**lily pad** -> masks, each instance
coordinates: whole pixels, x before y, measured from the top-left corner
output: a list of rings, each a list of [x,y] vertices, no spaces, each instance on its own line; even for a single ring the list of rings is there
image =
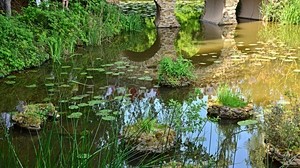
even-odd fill
[[[15,79],[17,77],[13,75],[9,75],[11,76],[8,76],[5,78],[10,79]]]
[[[38,86],[35,84],[31,84],[33,85],[28,85],[25,87],[30,88],[34,88]]]
[[[256,124],[259,122],[256,120],[245,120],[243,121],[239,121],[237,124],[241,126],[244,126]]]
[[[67,118],[76,118],[77,119],[81,117],[82,115],[82,113],[80,112],[75,112],[67,116]]]
[[[56,84],[52,83],[46,83],[45,86],[50,87],[52,87]]]
[[[16,81],[5,81],[5,83],[11,85],[16,83]]]
[[[72,105],[68,107],[69,109],[74,110],[72,109],[76,109],[80,108],[76,105]]]
[[[103,118],[102,116],[102,120],[109,121],[115,120],[117,118],[113,116],[104,116]]]

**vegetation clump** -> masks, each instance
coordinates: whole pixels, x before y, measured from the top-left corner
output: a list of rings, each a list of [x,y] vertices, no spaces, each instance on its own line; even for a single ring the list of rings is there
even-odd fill
[[[125,31],[136,31],[141,30],[143,23],[142,19],[136,14],[126,15],[120,12],[117,7],[107,3],[103,0],[96,0],[94,1],[86,1],[86,3],[78,2],[71,3],[67,12],[62,8],[60,3],[50,1],[48,6],[30,6],[23,9],[22,13],[18,14],[9,18],[0,15],[0,27],[1,31],[0,36],[0,43],[2,47],[0,50],[0,77],[8,74],[13,71],[23,70],[25,68],[29,68],[34,66],[38,66],[50,58],[58,63],[66,55],[74,53],[77,45],[100,45],[104,40],[112,37]]]
[[[296,166],[296,167],[300,166],[300,120],[299,111],[300,113],[299,103],[296,101],[290,101],[291,104],[283,105],[277,105],[271,106],[266,109],[264,113],[265,123],[265,136],[269,155],[273,158],[277,160],[286,166]]]
[[[18,113],[17,113],[12,116],[12,120],[19,126],[30,130],[39,130],[41,129],[41,125],[46,121],[48,117],[58,117],[57,110],[56,112],[54,105],[51,103],[47,103],[49,104],[33,104],[27,105],[23,107],[23,110]]]
[[[209,116],[218,117],[222,119],[245,120],[244,119],[250,118],[253,114],[252,112],[253,108],[252,104],[242,99],[240,94],[237,93],[232,91],[227,85],[223,85],[218,88],[217,93],[217,100],[210,100],[209,99],[207,112]]]
[[[284,24],[300,24],[300,0],[274,0],[272,1],[263,1],[262,6],[262,13],[264,17],[263,19],[267,21],[278,21]]]
[[[233,92],[227,85],[223,85],[219,87],[217,91],[217,95],[218,103],[219,101],[222,105],[232,107],[244,107],[249,103],[242,99],[240,94],[236,92]]]
[[[193,73],[194,71],[194,67],[191,61],[183,58],[181,55],[179,58],[173,59],[168,57],[164,57],[159,63],[158,74],[158,80],[161,85],[171,86],[172,87],[185,86],[190,85],[193,80],[195,77]]]
[[[162,124],[159,124],[157,120],[156,119],[146,118],[147,119],[142,119],[137,121],[134,125],[130,125],[124,128],[124,138],[126,139],[127,143],[132,144],[135,150],[139,152],[161,153],[168,150],[175,145],[176,134],[175,131],[166,125]]]

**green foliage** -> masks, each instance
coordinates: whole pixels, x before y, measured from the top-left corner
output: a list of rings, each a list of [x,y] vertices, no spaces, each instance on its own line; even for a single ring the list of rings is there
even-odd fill
[[[43,53],[41,48],[39,48],[39,45],[35,39],[34,33],[27,25],[20,22],[15,18],[12,17],[8,19],[4,16],[0,15],[0,31],[1,29],[0,38],[0,45],[2,46],[0,50],[0,74],[6,75],[12,71],[20,70],[26,67],[39,66],[43,62],[49,58],[47,54]]]
[[[273,1],[269,1],[267,2],[263,1],[262,6],[262,10],[261,10],[264,17],[264,20],[271,21],[278,21],[284,24],[300,24],[300,0],[277,0]]]
[[[240,94],[232,91],[227,85],[222,85],[221,87],[220,85],[217,91],[217,98],[219,102],[223,105],[231,107],[244,107],[249,103],[247,102],[246,102],[242,99]]]
[[[267,142],[272,144],[273,145],[278,149],[285,152],[292,152],[292,154],[299,154],[300,152],[300,129],[299,122],[300,124],[299,109],[299,105],[295,105],[289,106],[278,106],[280,105],[270,107],[265,110],[265,128],[266,138]]]
[[[159,62],[158,77],[159,82],[164,85],[168,85],[173,87],[180,86],[184,85],[185,83],[190,81],[194,79],[194,77],[193,70],[194,72],[194,67],[191,61],[183,58],[181,55],[180,57],[174,60],[173,59],[169,57],[165,57]]]
[[[142,19],[138,16],[133,14],[129,15],[125,15],[119,11],[117,7],[106,3],[104,0],[94,0],[83,3],[74,2],[70,4],[69,10],[63,10],[60,3],[51,2],[48,7],[43,6],[39,7],[34,6],[30,6],[24,9],[22,13],[8,19],[4,16],[0,15],[0,21],[1,34],[0,45],[3,46],[0,50],[0,76],[6,75],[12,71],[20,70],[34,66],[38,66],[51,57],[54,61],[59,62],[63,55],[67,55],[72,54],[75,50],[76,45],[82,45],[86,44],[91,45],[99,45],[104,40],[112,37],[124,31],[136,31],[141,29],[143,25]]]

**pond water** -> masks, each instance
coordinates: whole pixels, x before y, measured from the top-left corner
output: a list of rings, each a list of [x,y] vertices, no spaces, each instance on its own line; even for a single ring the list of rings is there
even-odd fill
[[[107,143],[115,129],[121,131],[124,125],[136,121],[151,109],[163,112],[169,99],[181,101],[186,100],[196,87],[201,88],[204,101],[215,95],[215,90],[219,83],[227,83],[234,89],[250,97],[256,108],[258,120],[262,121],[261,109],[265,106],[271,104],[285,103],[289,101],[285,96],[285,92],[299,93],[300,89],[299,83],[300,73],[299,61],[300,49],[297,42],[300,38],[300,28],[273,24],[265,25],[261,22],[240,20],[240,24],[233,26],[219,26],[193,21],[184,25],[179,29],[148,29],[140,33],[126,34],[116,38],[110,43],[98,47],[78,48],[78,54],[68,57],[61,65],[48,62],[41,67],[19,72],[0,80],[0,110],[3,118],[7,112],[16,111],[16,106],[24,101],[28,104],[32,103],[53,102],[61,116],[54,131],[52,121],[43,126],[43,133],[34,133],[12,127],[8,130],[12,138],[12,142],[21,161],[29,167],[34,165],[31,156],[35,155],[35,146],[40,142],[39,138],[46,138],[51,133],[63,136],[66,140],[75,132],[81,133],[87,131],[95,137],[93,148],[101,147]],[[268,163],[265,158],[263,133],[260,124],[245,126],[240,126],[235,123],[217,122],[207,121],[198,129],[184,132],[178,138],[179,144],[170,155],[172,159],[166,159],[188,164],[194,164],[215,165],[212,167],[266,167],[273,163]],[[193,87],[177,88],[171,88],[157,87],[155,77],[157,64],[160,59],[166,55],[175,59],[176,55],[182,55],[192,61],[196,69],[197,81]],[[11,126],[8,120],[2,122],[3,127],[0,128],[0,152],[8,151],[8,143],[5,137],[5,126]],[[99,114],[99,109],[111,109],[118,112],[103,120],[103,114]],[[74,122],[66,117],[72,112],[83,112],[83,117]],[[51,140],[54,149],[59,150],[59,140]],[[204,118],[206,115],[206,106],[199,112]],[[125,163],[125,165],[135,165],[137,161]],[[124,102],[123,99],[127,93],[129,97]],[[113,99],[117,102],[109,103]],[[100,161],[96,159],[95,164]]]

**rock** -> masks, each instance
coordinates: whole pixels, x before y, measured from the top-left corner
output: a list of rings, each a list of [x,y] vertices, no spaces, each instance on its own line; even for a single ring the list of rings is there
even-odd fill
[[[26,105],[23,107],[23,111],[20,112],[13,115],[12,118],[12,119],[15,123],[17,125],[23,128],[25,128],[29,130],[40,130],[43,123],[50,117],[58,117],[57,111],[56,111],[54,106],[52,103],[49,103],[45,104],[34,104]]]
[[[226,119],[239,120],[249,119],[253,115],[252,110],[253,112],[253,106],[250,102],[246,107],[231,108],[231,107],[221,105],[214,101],[210,100],[209,100],[208,104],[207,115],[210,116],[214,117],[218,117],[222,119]]]
[[[161,153],[165,152],[169,150],[175,145],[176,135],[175,131],[167,126],[163,126],[161,125],[153,130],[153,132],[141,132],[140,127],[141,126],[133,125],[131,126],[125,127],[123,132],[125,140],[126,143],[131,145],[134,150],[138,152],[155,153]]]

